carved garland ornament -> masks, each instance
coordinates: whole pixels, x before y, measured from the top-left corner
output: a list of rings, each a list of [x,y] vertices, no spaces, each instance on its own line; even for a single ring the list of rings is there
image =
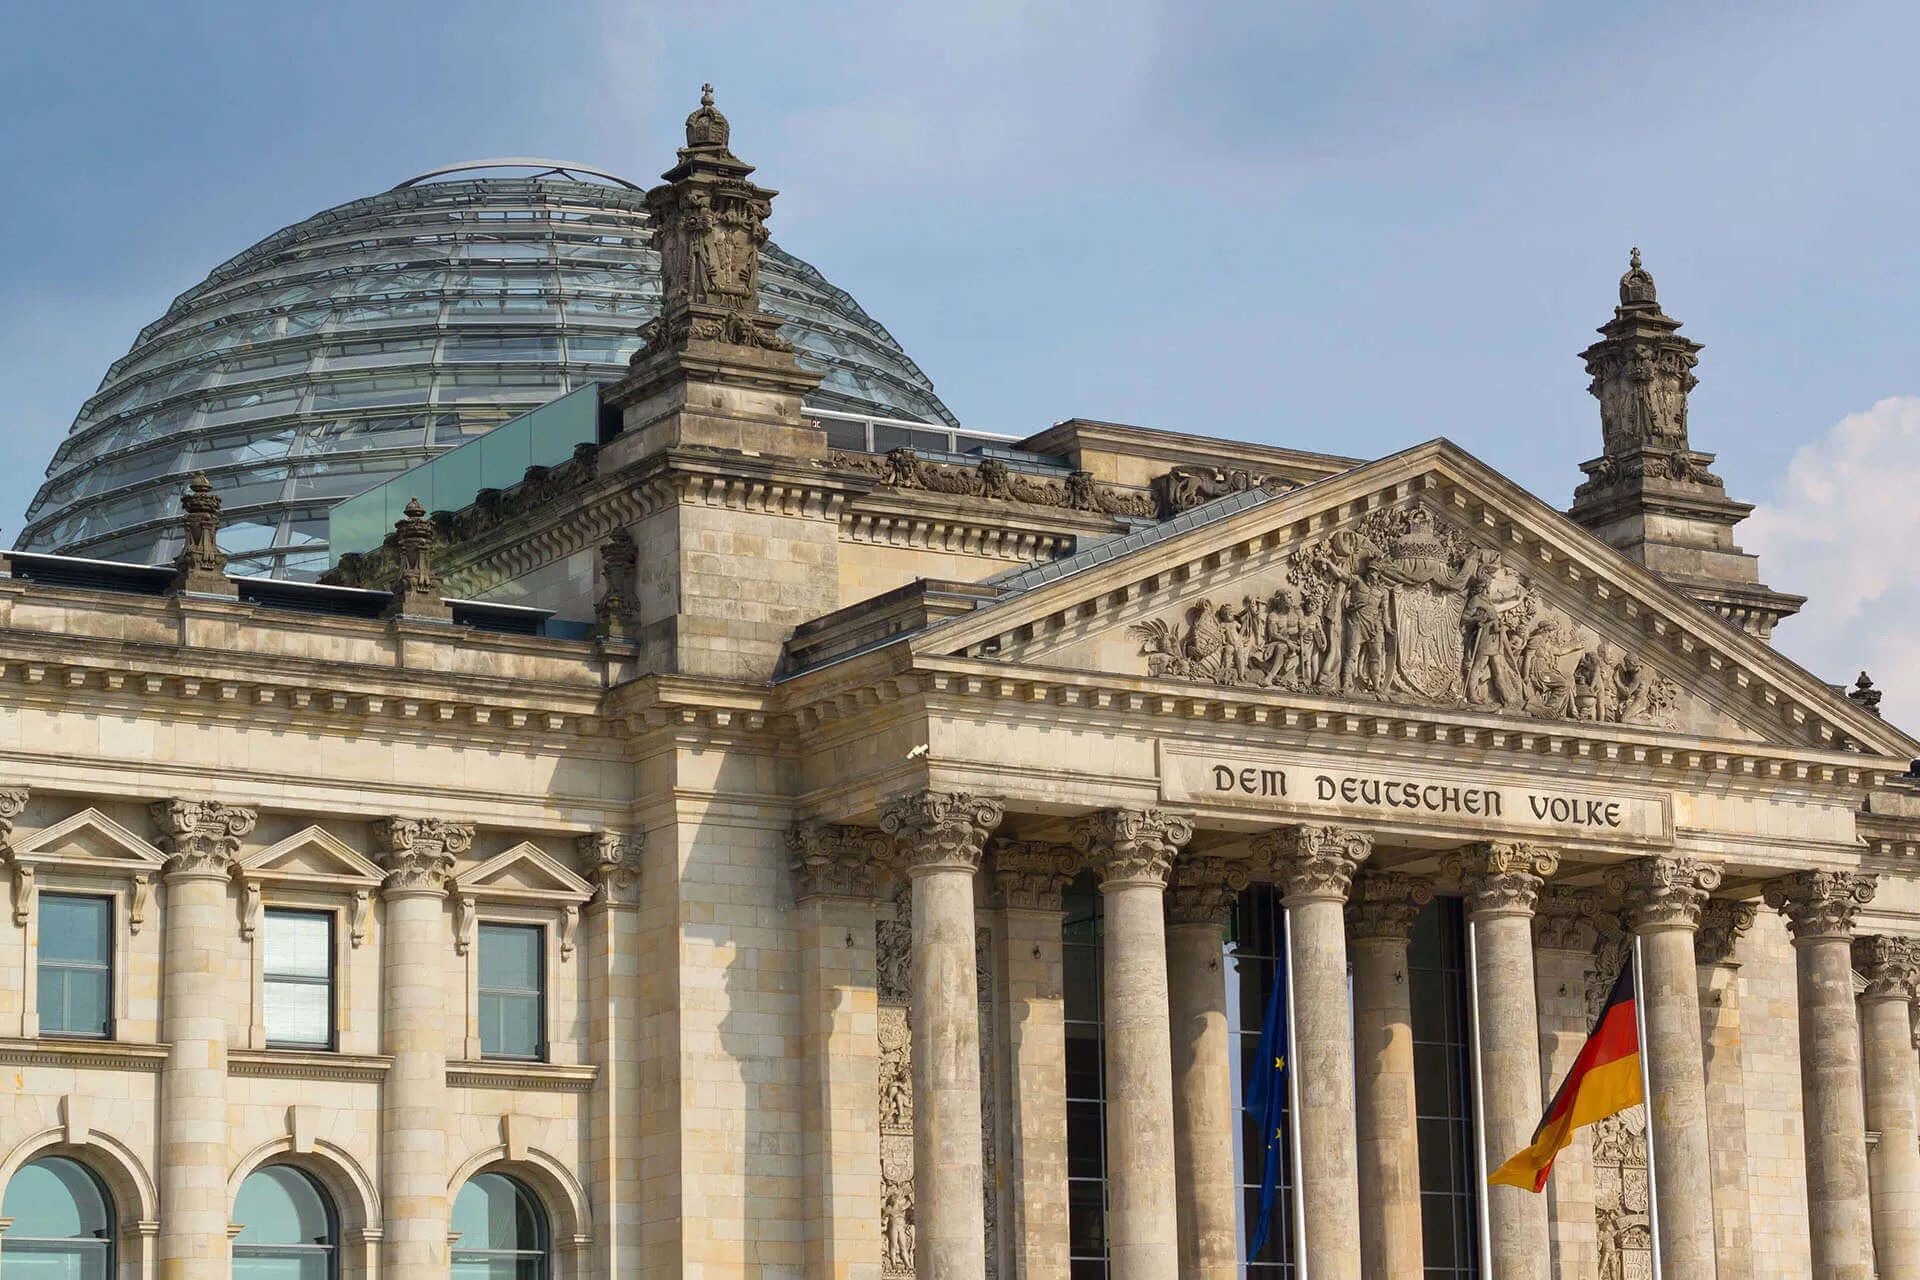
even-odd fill
[[[1387,939],[1404,941],[1410,938],[1414,921],[1420,911],[1433,897],[1432,887],[1426,880],[1398,872],[1372,871],[1358,875],[1345,911],[1349,936],[1355,939]]]
[[[1687,856],[1652,856],[1639,858],[1609,870],[1605,878],[1608,891],[1622,900],[1622,918],[1634,932],[1672,928],[1697,929],[1709,893],[1721,883],[1722,873],[1719,867]]]
[[[1423,506],[1372,512],[1356,526],[1289,553],[1277,578],[1232,602],[1201,598],[1173,618],[1154,618],[1130,626],[1152,677],[1186,679],[1228,686],[1330,694],[1447,707],[1473,707],[1550,719],[1666,725],[1678,717],[1680,686],[1546,604],[1524,575],[1453,527],[1436,524]]]
[[[1472,916],[1489,916],[1505,914],[1531,915],[1535,911],[1545,879],[1558,870],[1558,857],[1545,847],[1523,842],[1483,842],[1448,855],[1442,862],[1443,872],[1462,886]]]
[[[823,463],[827,468],[868,477],[894,489],[929,492],[1142,519],[1155,519],[1161,514],[1158,502],[1146,491],[1096,482],[1088,471],[1072,471],[1064,480],[1035,477],[1015,472],[999,459],[988,458],[973,466],[932,462],[922,458],[914,449],[902,447],[882,455],[831,450]]]
[[[1356,873],[1372,852],[1372,837],[1363,832],[1339,827],[1302,825],[1286,828],[1256,837],[1250,846],[1256,857],[1266,862],[1283,888],[1283,903],[1289,907],[1313,902],[1346,901]]]
[[[1850,936],[1859,909],[1874,898],[1878,881],[1874,875],[1816,870],[1796,872],[1768,883],[1764,889],[1764,898],[1767,904],[1785,915],[1791,933],[1796,941],[1824,938],[1845,938]]]
[[[1109,809],[1079,818],[1074,825],[1074,844],[1100,874],[1103,885],[1142,883],[1164,887],[1177,853],[1194,834],[1191,820],[1157,809]]]
[[[253,810],[207,800],[172,799],[151,804],[150,813],[159,832],[157,844],[166,856],[162,866],[163,877],[202,876],[226,878],[240,847],[240,840],[254,829],[256,817]]]

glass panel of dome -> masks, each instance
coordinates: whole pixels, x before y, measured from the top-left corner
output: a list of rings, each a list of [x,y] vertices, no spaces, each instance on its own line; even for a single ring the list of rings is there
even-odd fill
[[[643,341],[637,334],[596,334],[573,334],[567,338],[567,358],[572,361],[587,361],[614,364],[625,364]]]
[[[379,477],[393,474],[396,469],[392,464],[378,461],[352,460],[348,461],[312,463],[295,475],[288,497],[293,500],[337,499],[354,495],[376,483]]]
[[[437,297],[423,298],[400,298],[367,302],[339,308],[335,323],[341,327],[417,322],[438,316],[441,303]]]
[[[323,451],[334,452],[349,450],[415,447],[424,444],[425,417],[418,415],[388,418],[356,417],[327,423],[320,426],[318,448]]]
[[[344,408],[366,407],[387,404],[416,403],[431,381],[427,374],[397,373],[352,380],[317,383],[313,387],[312,409],[316,412]]]
[[[500,401],[529,401],[535,403],[554,398],[553,379],[536,369],[520,370],[491,370],[477,368],[439,374],[436,393],[439,402],[479,400]]]
[[[559,311],[556,300],[537,297],[508,297],[490,295],[458,298],[449,304],[449,316],[470,321],[504,321],[521,322],[537,318],[559,320]]]
[[[279,526],[278,516],[262,520],[238,520],[223,524],[218,531],[217,542],[222,550],[231,555],[239,555],[271,547]]]
[[[229,434],[207,442],[194,460],[196,466],[203,469],[252,461],[283,458],[292,453],[296,435],[295,427],[289,425],[261,433]]]
[[[622,298],[614,299],[595,297],[569,299],[567,306],[567,315],[570,320],[604,320],[618,318],[645,319],[658,314],[659,306],[657,300],[642,298]]]

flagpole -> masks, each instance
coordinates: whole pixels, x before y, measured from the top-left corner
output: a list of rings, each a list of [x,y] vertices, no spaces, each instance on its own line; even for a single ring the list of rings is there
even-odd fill
[[[1649,1071],[1644,1016],[1646,1005],[1642,984],[1644,968],[1641,955],[1641,939],[1637,934],[1633,941],[1632,958],[1634,977],[1636,1044],[1643,1094],[1643,1109],[1646,1120],[1646,1139],[1648,1178],[1648,1212],[1652,1253],[1652,1272],[1654,1280],[1663,1280],[1658,1215],[1657,1175],[1654,1165],[1655,1144],[1653,1139],[1654,1111]]]
[[[1474,1102],[1476,1185],[1477,1224],[1481,1257],[1490,1269],[1493,1259],[1489,1202],[1491,1194],[1487,1161],[1478,989],[1477,924],[1469,917],[1467,924],[1468,1007],[1470,1062]]]
[[[1290,1177],[1289,1198],[1293,1222],[1292,1254],[1295,1274],[1301,1280],[1310,1280],[1304,1252],[1306,1226],[1301,1182],[1302,1154],[1300,1143],[1298,1077],[1296,1053],[1294,982],[1291,942],[1291,908],[1282,908],[1282,939],[1283,977],[1286,993],[1286,1054],[1291,1061],[1284,1075],[1288,1094]]]

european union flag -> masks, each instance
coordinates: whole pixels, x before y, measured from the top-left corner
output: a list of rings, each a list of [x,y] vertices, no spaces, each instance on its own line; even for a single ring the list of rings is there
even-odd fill
[[[1273,982],[1253,1066],[1244,1082],[1244,1104],[1248,1113],[1257,1119],[1264,1142],[1260,1208],[1249,1234],[1247,1258],[1250,1262],[1259,1255],[1266,1242],[1278,1188],[1287,1096],[1286,1091],[1287,1019],[1285,997],[1285,970],[1284,962],[1276,963]],[[1245,1152],[1246,1158],[1252,1159],[1255,1152]]]

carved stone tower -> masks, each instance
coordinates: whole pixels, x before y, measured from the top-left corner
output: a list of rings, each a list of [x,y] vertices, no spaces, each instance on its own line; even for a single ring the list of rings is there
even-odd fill
[[[824,457],[824,434],[803,421],[801,399],[821,381],[794,360],[792,345],[777,335],[780,320],[759,310],[759,249],[768,238],[766,224],[776,192],[747,181],[754,169],[729,151],[730,125],[713,104],[712,85],[706,85],[699,108],[686,120],[687,145],[678,151],[678,162],[645,197],[662,266],[662,313],[641,330],[647,342],[632,358],[629,374],[607,392],[607,401],[623,410],[623,433],[602,458],[603,465],[619,465],[672,445],[696,445],[793,458]]]
[[[1614,318],[1599,329],[1602,339],[1581,353],[1592,380],[1589,389],[1601,405],[1603,455],[1580,465],[1588,479],[1576,489],[1570,516],[1603,540],[1669,581],[1672,585],[1764,641],[1777,621],[1798,611],[1805,598],[1775,591],[1760,583],[1757,559],[1734,544],[1732,530],[1753,508],[1726,496],[1722,480],[1709,469],[1715,455],[1692,450],[1688,436],[1688,394],[1698,381],[1692,374],[1702,345],[1679,335],[1680,322],[1661,312],[1653,279],[1635,248],[1621,283]]]

